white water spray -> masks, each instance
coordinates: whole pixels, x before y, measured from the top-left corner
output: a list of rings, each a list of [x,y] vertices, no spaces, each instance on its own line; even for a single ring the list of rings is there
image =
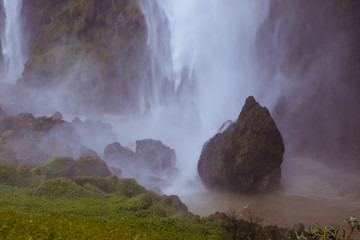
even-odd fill
[[[26,58],[24,51],[23,38],[23,32],[21,28],[21,12],[22,0],[2,0],[3,10],[5,14],[5,28],[1,38],[2,53],[4,60],[4,70],[1,79],[2,82],[15,83],[21,76]]]
[[[254,51],[254,45],[257,29],[267,15],[268,5],[267,1],[205,0],[184,0],[180,1],[164,0],[151,1],[141,0],[140,5],[146,19],[148,30],[148,46],[151,57],[151,73],[144,81],[153,87],[150,91],[153,95],[142,102],[149,104],[151,110],[141,119],[136,118],[121,124],[117,127],[121,142],[145,138],[152,138],[159,139],[171,147],[175,149],[181,174],[179,181],[183,182],[190,179],[194,179],[197,174],[197,163],[202,146],[207,139],[216,133],[221,124],[227,120],[237,118],[247,96],[252,95],[257,95],[257,87],[260,83],[256,78],[258,71]],[[167,92],[164,99],[164,88]],[[128,129],[136,129],[135,132]]]

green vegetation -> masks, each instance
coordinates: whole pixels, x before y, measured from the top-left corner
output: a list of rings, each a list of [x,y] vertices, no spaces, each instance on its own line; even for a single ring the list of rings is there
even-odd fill
[[[0,184],[17,187],[34,187],[38,186],[41,182],[41,181],[40,177],[32,173],[32,172],[25,168],[18,166],[7,164],[0,164]]]
[[[119,179],[115,176],[102,177],[98,176],[79,176],[72,180],[66,177],[60,177],[43,180],[34,173],[39,173],[42,177],[63,164],[72,163],[70,158],[59,158],[52,161],[52,164],[38,166],[31,171],[27,169],[11,165],[1,165],[0,178],[0,239],[224,239],[228,236],[226,232],[218,223],[208,224],[214,220],[203,220],[189,212],[177,196],[160,196],[153,192],[147,190],[132,179]]]
[[[76,161],[83,167],[84,162],[98,162],[97,158],[90,157],[74,161],[70,158],[57,158],[50,162],[36,167],[31,170],[18,166],[0,163],[0,239],[146,239],[270,239],[274,240],[287,239],[295,240],[304,239],[314,240],[319,239],[349,240],[360,231],[359,221],[352,217],[345,221],[350,225],[347,231],[334,226],[330,228],[317,226],[298,233],[273,226],[263,226],[261,217],[249,211],[241,212],[230,210],[226,213],[216,213],[205,218],[192,214],[177,196],[161,196],[140,186],[134,179],[119,179],[113,175],[105,177],[97,176],[78,176],[73,179],[66,177],[59,177],[51,178],[49,173],[60,171],[65,166],[74,166]]]
[[[108,176],[111,174],[105,162],[96,156],[88,156],[84,157],[81,157],[75,160],[70,157],[62,157],[56,158],[50,162],[46,162],[37,166],[32,169],[32,172],[40,176],[44,179],[49,179],[59,177],[67,177],[73,179],[79,176]]]
[[[114,0],[110,1],[96,0],[71,0],[57,1],[39,0],[35,2],[31,1],[24,1],[25,16],[28,17],[27,27],[31,29],[32,38],[30,54],[25,64],[23,76],[17,83],[31,87],[45,87],[64,88],[72,93],[72,101],[104,111],[123,111],[130,103],[131,97],[135,104],[138,89],[129,87],[140,81],[139,70],[148,64],[145,50],[146,42],[146,24],[136,0]],[[74,83],[69,86],[68,81]]]
[[[350,215],[349,219],[345,219],[344,222],[347,223],[347,228],[342,228],[337,226],[333,226],[329,227],[318,224],[316,226],[305,229],[304,233],[300,233],[294,232],[288,239],[295,240],[321,240],[319,239],[326,240],[350,240],[354,239],[355,235],[360,236],[360,224],[358,220],[354,217]]]

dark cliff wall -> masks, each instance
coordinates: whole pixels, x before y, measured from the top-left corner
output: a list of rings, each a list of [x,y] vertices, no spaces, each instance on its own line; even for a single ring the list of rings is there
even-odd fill
[[[273,0],[270,9],[269,15],[259,31],[257,41],[257,53],[263,68],[267,71],[265,76],[269,79],[281,76],[284,80],[286,86],[274,111],[274,117],[282,131],[289,153],[322,159],[333,165],[352,168],[360,165],[357,161],[360,153],[360,47],[360,2],[355,0],[337,1],[328,1],[324,0],[316,1],[289,1]]]

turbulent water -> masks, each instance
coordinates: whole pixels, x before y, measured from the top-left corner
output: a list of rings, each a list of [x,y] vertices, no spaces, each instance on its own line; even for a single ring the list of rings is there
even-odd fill
[[[24,68],[24,64],[26,59],[24,52],[23,37],[23,32],[21,28],[21,18],[20,14],[21,12],[22,0],[2,0],[3,9],[5,14],[5,21],[3,33],[1,33],[1,40],[2,54],[4,61],[4,67],[1,82],[15,83],[17,79],[19,79]]]

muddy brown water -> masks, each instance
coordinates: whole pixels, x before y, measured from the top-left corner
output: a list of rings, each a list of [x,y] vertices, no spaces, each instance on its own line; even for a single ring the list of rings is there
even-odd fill
[[[282,188],[277,191],[266,194],[249,195],[209,191],[204,188],[197,191],[190,191],[180,194],[181,199],[188,206],[190,211],[201,216],[206,216],[217,211],[225,212],[232,208],[237,210],[248,209],[264,218],[264,224],[275,224],[279,226],[290,227],[297,223],[301,222],[310,227],[316,223],[323,225],[343,225],[342,221],[352,215],[360,219],[360,176],[349,174],[332,169],[320,164],[309,161],[293,161],[293,163],[283,165]]]

